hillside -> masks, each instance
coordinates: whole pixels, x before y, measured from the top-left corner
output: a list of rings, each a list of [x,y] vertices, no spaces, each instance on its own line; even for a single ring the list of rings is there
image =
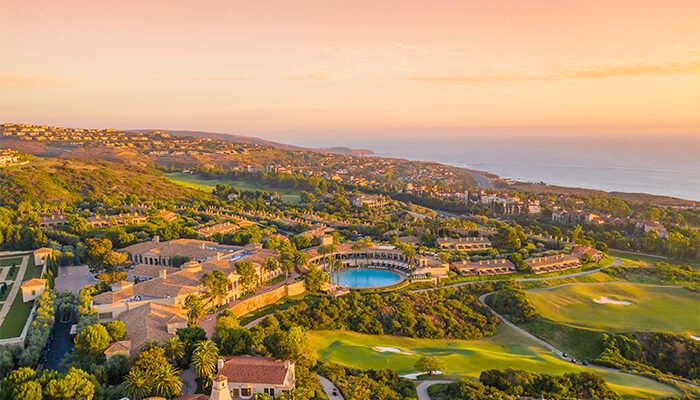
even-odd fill
[[[137,195],[141,200],[166,200],[192,198],[200,198],[204,196],[201,192],[185,188],[167,180],[161,172],[151,167],[132,164],[105,161],[91,162],[74,160],[40,159],[25,166],[8,170],[0,169],[0,205],[15,204],[25,201],[32,202],[71,202],[86,198],[97,198],[104,195],[113,196]]]
[[[266,146],[284,150],[307,151],[313,151],[349,155],[370,155],[375,153],[372,150],[364,149],[354,149],[347,147],[338,147],[310,148],[281,143],[268,140],[257,137],[232,134],[216,133],[212,132],[196,131],[164,130],[149,129],[143,130],[130,130],[130,132],[152,133],[161,132],[167,133],[174,136],[188,137],[229,141],[237,143],[245,143]]]

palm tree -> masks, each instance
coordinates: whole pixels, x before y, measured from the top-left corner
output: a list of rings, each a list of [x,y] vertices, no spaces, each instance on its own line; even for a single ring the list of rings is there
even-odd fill
[[[191,294],[186,297],[184,304],[186,310],[189,323],[192,325],[196,324],[199,319],[203,317],[205,313],[200,300],[198,296]]]
[[[213,376],[216,371],[218,358],[218,348],[211,340],[205,340],[200,342],[196,345],[191,358],[191,365],[196,375],[205,382],[205,386],[209,386],[209,381]]]
[[[175,364],[177,360],[183,357],[184,353],[184,345],[180,339],[176,337],[174,337],[168,340],[167,340],[163,347],[164,347],[165,353],[171,363]]]
[[[156,381],[153,387],[155,395],[167,398],[171,398],[177,395],[182,390],[182,383],[181,378],[177,375],[180,371],[171,364],[166,363],[157,374]]]
[[[159,346],[159,344],[157,340],[147,340],[141,347],[141,351],[146,351]]]
[[[272,272],[276,270],[279,266],[279,262],[276,258],[272,257],[270,257],[266,259],[265,264],[265,270],[269,272]]]
[[[125,377],[124,385],[125,391],[129,398],[137,400],[143,399],[149,395],[151,388],[145,373],[139,369],[133,367]]]

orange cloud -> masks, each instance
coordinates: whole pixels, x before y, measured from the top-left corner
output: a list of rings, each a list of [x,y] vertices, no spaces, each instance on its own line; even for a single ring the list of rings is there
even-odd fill
[[[69,75],[65,75],[48,73],[26,73],[6,70],[2,70],[0,73],[0,88],[13,89],[26,89],[49,88],[64,88],[75,78]]]
[[[480,72],[465,74],[446,74],[411,76],[412,80],[455,82],[466,82],[531,81],[555,81],[609,78],[639,76],[661,76],[700,73],[700,56],[696,52],[692,52],[681,60],[677,55],[660,62],[638,61],[593,61],[558,71],[513,70],[498,72]]]

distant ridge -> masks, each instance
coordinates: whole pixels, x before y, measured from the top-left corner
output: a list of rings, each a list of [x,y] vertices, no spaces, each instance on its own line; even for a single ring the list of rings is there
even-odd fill
[[[256,137],[233,134],[218,133],[201,131],[167,130],[156,129],[137,129],[128,131],[135,132],[151,133],[158,132],[167,133],[174,136],[178,136],[211,139],[229,141],[239,143],[245,143],[262,145],[285,150],[300,151],[311,151],[350,155],[371,155],[375,153],[371,150],[365,149],[354,149],[346,147],[310,148],[276,142]]]

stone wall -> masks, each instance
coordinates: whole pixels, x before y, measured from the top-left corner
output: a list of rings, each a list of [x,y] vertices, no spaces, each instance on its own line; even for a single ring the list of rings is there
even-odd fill
[[[234,305],[230,309],[235,315],[239,317],[248,313],[276,302],[286,296],[293,296],[305,292],[305,281],[301,281],[289,285],[285,285],[271,291],[255,296],[247,298]]]

